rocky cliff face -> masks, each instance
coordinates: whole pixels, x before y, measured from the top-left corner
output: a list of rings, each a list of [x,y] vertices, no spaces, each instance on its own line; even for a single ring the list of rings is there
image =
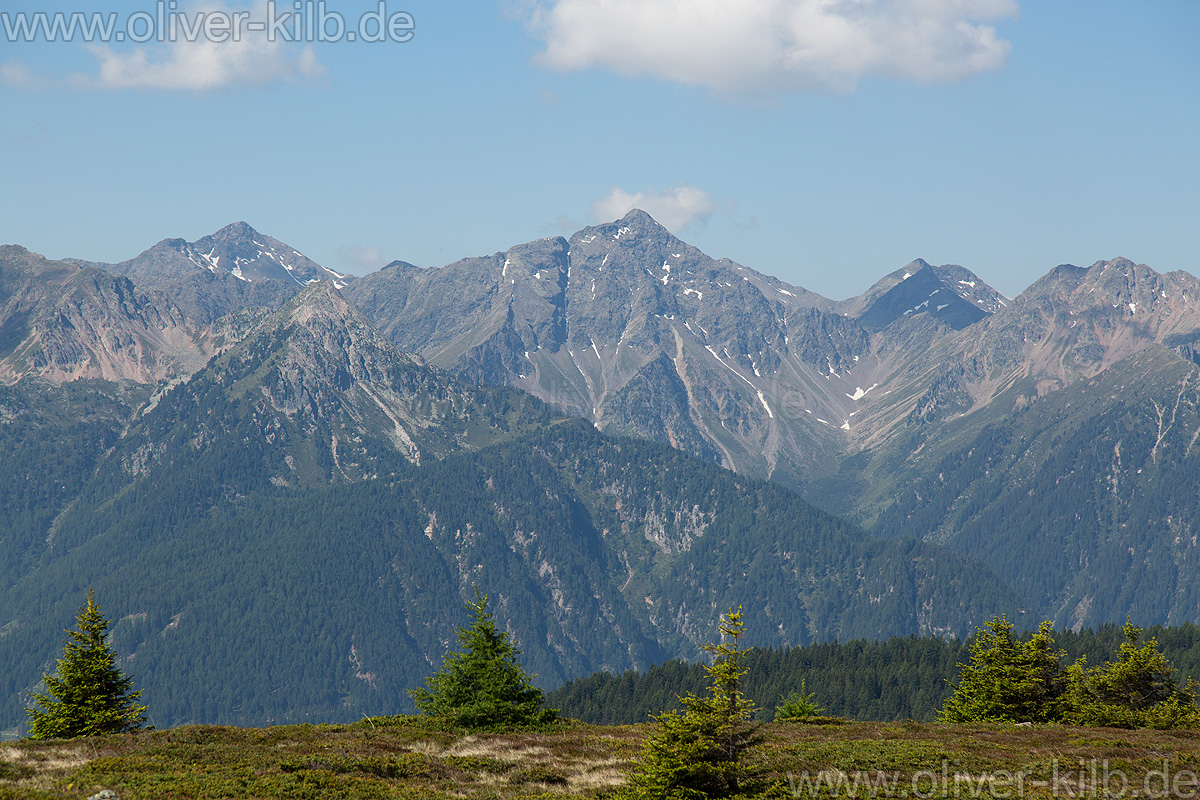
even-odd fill
[[[278,483],[322,484],[376,477],[400,461],[415,463],[493,441],[496,437],[548,416],[540,404],[525,403],[510,390],[481,390],[442,373],[401,352],[374,329],[327,281],[309,285],[279,310],[257,323],[239,342],[214,359],[187,383],[186,393],[193,401],[181,401],[182,387],[161,400],[175,409],[175,415],[157,409],[131,434],[143,442],[126,464],[133,472],[148,472],[164,449],[164,441],[185,436],[201,442],[230,433],[226,427],[236,421],[273,452],[271,474]],[[240,413],[214,420],[195,414],[196,407],[212,403],[243,408]]]
[[[1102,372],[1154,345],[1176,348],[1183,354],[1200,335],[1200,281],[1182,271],[1161,275],[1148,267],[1120,258],[1083,268],[1067,265],[1057,267],[1000,310],[932,347],[911,365],[913,370],[925,373],[927,388],[914,396],[912,410],[924,421],[953,419],[979,412],[987,418],[1029,405],[1032,400]]]
[[[1160,275],[1151,268],[1122,258],[1099,262],[1087,269],[1067,265],[1056,268],[1013,301],[1012,308],[988,321],[973,339],[963,343],[967,357],[979,360],[989,374],[1013,370],[1063,384],[1095,374],[1155,343],[1170,346],[1192,342],[1200,331],[1200,280],[1181,271]]]
[[[203,366],[216,349],[214,338],[171,305],[152,303],[126,278],[64,262],[51,262],[18,246],[0,247],[0,382],[11,384],[31,376],[56,384],[82,379],[151,383],[185,377]]]
[[[227,274],[245,283],[273,280],[301,287],[318,280],[328,280],[338,288],[345,288],[350,278],[319,265],[289,246],[256,230],[244,222],[235,222],[194,242],[176,238],[166,239],[131,260],[110,265],[112,271],[127,275],[138,284],[148,288],[156,288],[199,271],[222,275]]]
[[[113,273],[127,275],[142,291],[162,298],[202,324],[208,324],[225,315],[243,308],[255,306],[277,308],[299,290],[315,281],[325,280],[342,289],[354,278],[323,267],[284,243],[257,231],[243,222],[236,222],[194,242],[178,238],[165,239],[132,259],[115,264],[75,261],[81,265],[98,267]]]
[[[870,350],[868,333],[852,318],[830,312],[828,300],[726,260],[715,260],[670,234],[644,213],[636,210],[619,221],[584,229],[568,239],[549,239],[429,271],[398,262],[349,286],[346,294],[396,344],[477,381],[519,387],[606,430],[629,432],[659,440],[752,474],[780,476],[792,482],[824,456],[838,450],[856,403],[872,384],[855,383],[851,372]]]
[[[880,283],[873,287],[872,297],[863,300],[867,305],[856,317],[863,326],[874,333],[908,317],[927,314],[955,330],[961,330],[1002,309],[1005,304],[1005,299],[964,268],[953,266],[933,267],[919,258],[904,269],[898,281],[884,292]]]

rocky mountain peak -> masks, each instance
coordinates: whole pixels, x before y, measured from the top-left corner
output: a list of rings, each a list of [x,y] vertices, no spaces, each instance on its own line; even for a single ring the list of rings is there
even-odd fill
[[[1081,283],[1081,289],[1097,295],[1099,300],[1118,305],[1138,302],[1151,303],[1162,291],[1162,276],[1148,266],[1136,264],[1125,257],[1098,262],[1088,269]]]
[[[0,245],[0,304],[8,302],[12,293],[27,280],[35,277],[39,280],[49,280],[64,279],[78,272],[79,266],[61,261],[51,261],[19,245]]]
[[[256,230],[244,221],[237,221],[193,242],[177,237],[164,239],[132,259],[115,264],[109,264],[70,259],[76,266],[89,266],[128,276],[141,292],[148,292],[164,299],[201,324],[209,324],[232,312],[251,307],[277,309],[298,290],[315,281],[329,280],[338,288],[345,288],[354,278],[323,267],[284,243]]]
[[[640,233],[673,235],[666,228],[659,223],[647,212],[639,208],[633,208],[626,215],[615,223],[622,227],[629,227]]]
[[[636,208],[629,211],[620,219],[583,228],[571,239],[585,237],[594,233],[601,235],[611,235],[623,229],[622,238],[646,236],[654,238],[673,237],[670,231],[660,224],[650,214],[640,209]]]
[[[370,324],[359,310],[350,304],[329,281],[318,281],[309,285],[293,297],[279,310],[265,320],[248,337],[244,344],[246,349],[260,349],[263,345],[288,352],[288,358],[300,358],[312,372],[323,374],[330,369],[343,369],[357,380],[376,380],[377,366],[418,363],[411,356],[401,353]]]
[[[945,285],[968,302],[980,308],[988,314],[994,314],[1007,306],[1009,299],[979,278],[975,273],[958,265],[947,264],[931,267]]]
[[[1146,321],[1175,316],[1189,306],[1188,296],[1194,301],[1200,294],[1200,282],[1195,277],[1181,272],[1162,275],[1146,265],[1136,264],[1125,257],[1097,262],[1087,269],[1071,265],[1060,265],[1027,289],[1018,299],[1023,306],[1038,308],[1043,317],[1069,316],[1077,320],[1081,314],[1095,320],[1105,319],[1136,318]]]
[[[583,228],[570,238],[572,253],[581,247],[589,250],[620,251],[631,253],[636,257],[667,252],[685,252],[693,256],[701,252],[680,240],[647,213],[639,209],[633,209],[620,219]]]
[[[885,295],[919,274],[920,285],[930,284],[930,291],[934,288],[929,280],[929,273],[948,290],[956,294],[968,303],[977,307],[989,314],[994,313],[1005,305],[1007,299],[972,272],[960,266],[951,264],[935,266],[921,258],[916,258],[901,268],[886,275],[869,288],[866,292],[831,305],[832,309],[847,316],[861,317]],[[912,285],[906,288],[912,292]]]
[[[935,267],[922,259],[916,259],[878,283],[872,290],[873,297],[864,299],[868,304],[858,316],[860,323],[869,330],[878,332],[903,319],[928,315],[956,330],[960,330],[986,317],[1004,304],[1000,294],[986,285],[971,272],[955,265]]]
[[[289,301],[273,318],[275,324],[265,323],[264,330],[287,328],[293,351],[297,350],[297,342],[308,340],[313,344],[300,346],[299,350],[308,352],[317,360],[323,359],[342,366],[358,380],[375,380],[376,371],[369,365],[384,363],[388,365],[419,363],[416,358],[401,352],[375,329],[359,310],[349,303],[329,281],[318,281],[308,286]]]
[[[311,283],[288,302],[282,311],[290,322],[306,322],[321,318],[366,323],[359,312],[345,300],[330,281],[320,280]]]
[[[239,243],[248,243],[260,237],[260,233],[244,221],[237,221],[223,227],[211,235],[211,238],[217,241]]]
[[[278,280],[300,286],[319,280],[331,280],[337,288],[344,287],[350,278],[313,262],[298,251],[278,240],[260,233],[244,222],[235,222],[191,244],[187,257],[199,267],[214,272],[224,271],[245,282],[260,280]]]
[[[0,249],[0,383],[13,384],[31,376],[56,385],[80,379],[129,380],[141,383],[184,377],[199,369],[211,354],[211,341],[170,304],[155,305],[137,293],[134,285],[126,276],[116,276],[96,267],[50,260],[20,247],[4,247]]]

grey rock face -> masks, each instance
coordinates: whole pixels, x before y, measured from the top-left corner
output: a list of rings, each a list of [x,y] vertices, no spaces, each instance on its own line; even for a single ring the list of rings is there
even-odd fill
[[[115,264],[98,264],[79,262],[129,276],[142,291],[159,296],[183,310],[189,317],[206,324],[234,311],[253,306],[276,308],[302,288],[318,280],[328,280],[337,288],[344,288],[354,278],[323,267],[284,243],[257,231],[244,222],[236,222],[194,242],[178,238],[165,239],[132,259]]]
[[[959,293],[966,288],[968,297],[972,296],[970,284],[977,281],[944,280],[933,267],[921,262],[915,272],[905,272],[901,281],[872,302],[858,318],[859,322],[870,331],[877,332],[912,315],[927,314],[956,330],[961,330],[991,314]]]
[[[186,318],[176,306],[154,303],[138,292],[128,278],[110,274],[97,268],[47,260],[18,246],[0,247],[0,383],[12,384],[29,376],[57,384],[84,378],[149,383],[185,377],[201,367],[215,351],[215,343],[207,331]]]
[[[398,456],[412,464],[484,443],[525,423],[526,417],[544,418],[546,411],[531,407],[525,416],[520,398],[509,401],[510,390],[481,390],[427,366],[419,359],[400,352],[327,282],[312,283],[277,311],[258,321],[186,384],[193,397],[211,393],[245,409],[240,418],[250,418],[255,435],[278,450],[274,477],[284,483],[318,484],[374,477]],[[159,442],[177,435],[180,421],[159,411],[135,434],[145,442],[127,468],[137,472],[154,463],[144,455],[157,452]],[[224,433],[206,429],[206,420],[188,434],[201,442]],[[295,464],[324,464],[306,470]]]
[[[516,386],[602,428],[638,433],[756,475],[773,475],[781,464],[802,471],[824,452],[836,450],[857,389],[842,375],[870,349],[868,335],[856,321],[829,311],[830,301],[726,260],[715,260],[673,236],[642,211],[633,211],[620,221],[583,229],[569,239],[546,239],[483,258],[468,259],[440,269],[421,270],[400,261],[347,287],[347,295],[395,344],[478,382]]]
[[[338,288],[343,288],[352,279],[321,266],[287,245],[254,229],[244,222],[235,222],[192,243],[177,238],[164,240],[133,259],[112,265],[112,270],[128,275],[137,283],[149,287],[158,283],[167,283],[201,270],[216,274],[228,274],[244,282],[276,280],[302,287],[315,280],[329,280]]]

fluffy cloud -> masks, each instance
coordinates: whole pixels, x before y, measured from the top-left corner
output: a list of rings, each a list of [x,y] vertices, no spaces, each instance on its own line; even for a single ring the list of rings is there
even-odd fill
[[[94,76],[74,76],[72,83],[80,88],[115,89],[209,90],[241,85],[258,85],[280,81],[315,78],[324,72],[311,48],[288,51],[296,45],[247,38],[237,42],[175,42],[154,51],[139,48],[122,54],[102,45],[88,48],[99,61],[99,73]]]
[[[601,222],[619,219],[636,207],[646,212],[670,231],[678,233],[693,222],[706,220],[719,207],[709,193],[691,185],[685,184],[659,192],[650,191],[632,194],[620,188],[615,188],[606,196],[592,203],[591,212],[594,221]]]
[[[524,8],[532,32],[546,43],[537,59],[542,66],[561,71],[598,67],[631,77],[647,76],[707,88],[722,95],[761,94],[776,91],[822,89],[849,92],[862,77],[875,75],[931,82],[957,80],[1004,66],[1010,47],[987,22],[1017,16],[1017,0],[741,0],[735,4],[724,0],[535,0]]]

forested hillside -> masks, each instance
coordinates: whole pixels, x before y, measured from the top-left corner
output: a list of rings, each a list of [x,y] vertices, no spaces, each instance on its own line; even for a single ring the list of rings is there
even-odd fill
[[[760,707],[759,718],[771,719],[775,708],[788,694],[800,690],[801,682],[826,714],[861,720],[933,720],[959,674],[959,665],[969,662],[969,640],[911,637],[894,637],[885,641],[828,642],[791,648],[754,648],[745,657],[744,691]],[[646,721],[650,715],[681,706],[677,698],[689,692],[703,694],[708,681],[701,663],[673,660],[643,671],[628,671],[620,674],[598,673],[569,682],[548,694],[548,703],[567,716],[598,724],[632,724]],[[1094,630],[1056,632],[1055,644],[1065,651],[1067,664],[1083,656],[1092,667],[1115,658],[1123,638],[1121,625],[1109,624]],[[1177,667],[1179,682],[1200,675],[1200,627],[1189,624],[1176,627],[1155,626],[1144,630],[1144,639],[1155,637],[1164,655]]]
[[[584,422],[563,422],[536,436],[423,465],[396,463],[392,479],[299,489],[259,479],[265,453],[235,437],[115,488],[84,498],[60,519],[54,546],[0,598],[0,619],[5,619],[5,720],[19,720],[21,690],[30,689],[57,651],[57,637],[89,585],[117,620],[113,637],[159,726],[194,720],[233,722],[340,719],[407,709],[404,690],[418,684],[445,651],[462,612],[463,595],[475,584],[494,598],[498,621],[514,632],[526,663],[545,687],[601,669],[644,668],[673,656],[695,657],[718,610],[739,603],[762,610],[753,640],[765,645],[936,631],[963,632],[998,607],[1017,611],[1020,603],[991,576],[963,559],[910,540],[878,542],[769,483],[753,482],[656,444],[605,438]]]
[[[978,421],[947,422],[920,458],[900,456],[925,444],[926,423],[913,425],[908,442],[899,440],[875,456],[890,478],[869,490],[882,498],[885,485],[892,488],[873,528],[881,535],[912,535],[939,542],[987,563],[1031,603],[1037,614],[1064,628],[1120,620],[1127,613],[1138,619],[1176,624],[1200,619],[1200,549],[1196,544],[1200,521],[1196,479],[1200,472],[1200,368],[1165,348],[1151,347],[1096,376],[1058,390],[1011,414]]]

